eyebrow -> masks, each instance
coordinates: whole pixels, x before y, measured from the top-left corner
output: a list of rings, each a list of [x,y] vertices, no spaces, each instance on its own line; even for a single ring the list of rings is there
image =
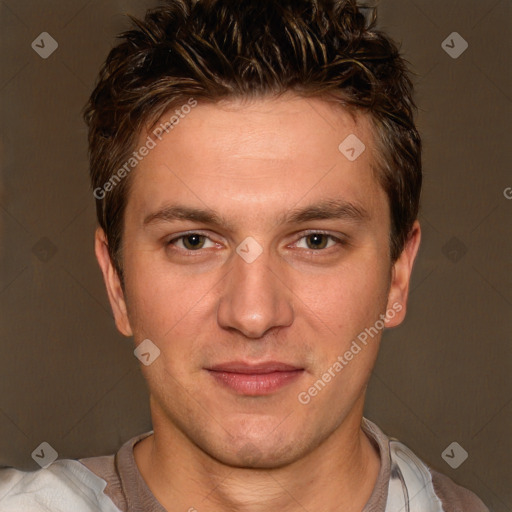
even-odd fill
[[[146,216],[143,222],[144,226],[155,223],[162,222],[171,222],[175,220],[186,220],[213,225],[230,227],[230,223],[225,219],[224,219],[214,211],[210,209],[205,209],[190,207],[179,205],[166,205],[161,209]]]
[[[338,219],[351,221],[360,223],[370,219],[369,213],[360,205],[337,199],[323,200],[316,204],[310,205],[303,208],[296,208],[280,214],[275,221],[275,225],[284,224],[296,224],[314,220],[321,220]],[[144,218],[143,225],[147,226],[151,224],[162,222],[171,222],[177,220],[185,220],[233,229],[232,223],[213,210],[206,208],[201,208],[189,207],[177,204],[171,204],[165,206],[157,211],[149,214]]]
[[[301,223],[312,220],[335,219],[341,219],[360,222],[366,221],[370,219],[370,215],[367,210],[360,205],[337,199],[323,200],[317,204],[311,205],[301,209],[293,209],[278,220],[278,222],[289,223]]]

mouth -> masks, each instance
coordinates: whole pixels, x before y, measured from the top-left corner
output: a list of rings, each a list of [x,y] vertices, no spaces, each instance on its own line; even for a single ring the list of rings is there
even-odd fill
[[[304,372],[304,368],[302,368],[278,362],[271,362],[256,364],[249,364],[241,362],[230,362],[211,367],[206,369],[213,378],[220,384],[234,391],[239,394],[250,396],[256,396],[267,395],[275,392],[299,378]]]

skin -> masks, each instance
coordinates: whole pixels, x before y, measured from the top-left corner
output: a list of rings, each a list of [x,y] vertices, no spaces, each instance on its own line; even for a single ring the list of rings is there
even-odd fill
[[[366,387],[378,352],[381,330],[306,406],[298,401],[298,393],[308,390],[349,347],[354,339],[396,304],[403,308],[385,326],[397,326],[404,318],[412,267],[420,241],[420,227],[416,221],[400,258],[392,265],[389,252],[390,212],[386,195],[376,179],[373,133],[369,119],[360,113],[355,118],[320,99],[302,99],[289,94],[281,97],[198,105],[168,133],[136,168],[125,214],[123,263],[125,282],[124,292],[108,255],[105,235],[99,227],[96,233],[96,252],[119,331],[135,340],[136,345],[148,337],[162,352],[150,366],[141,366],[149,388],[154,434],[134,446],[135,461],[150,490],[167,510],[230,511],[361,511],[371,494],[380,468],[379,454],[360,428]],[[304,368],[298,379],[265,396],[243,396],[217,382],[205,368],[230,361],[278,361]],[[328,200],[348,203],[364,214],[287,223],[283,216]],[[227,222],[215,225],[195,220],[156,220],[145,225],[144,219],[169,204],[213,210]],[[355,134],[367,149],[352,163],[337,148],[349,134]],[[251,264],[238,255],[235,249],[250,235],[264,250]],[[191,231],[207,237],[188,242],[179,236]],[[327,236],[312,240],[310,234],[320,232]]]

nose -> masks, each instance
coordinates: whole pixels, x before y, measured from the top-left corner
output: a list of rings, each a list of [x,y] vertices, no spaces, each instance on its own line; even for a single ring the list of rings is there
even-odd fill
[[[232,267],[223,281],[224,285],[219,301],[217,316],[219,325],[225,329],[238,331],[248,338],[255,339],[261,338],[270,329],[277,327],[285,327],[292,324],[294,316],[291,299],[292,293],[286,286],[277,268],[272,268],[268,252],[264,251],[256,260],[249,263],[237,254],[233,257]]]

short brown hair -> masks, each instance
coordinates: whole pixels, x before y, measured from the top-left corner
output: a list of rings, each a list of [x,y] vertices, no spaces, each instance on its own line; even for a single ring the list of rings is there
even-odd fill
[[[141,133],[153,125],[170,108],[191,98],[208,101],[235,98],[253,98],[290,92],[306,97],[335,98],[345,109],[368,112],[374,125],[379,159],[377,163],[378,178],[389,199],[391,214],[390,253],[393,262],[400,255],[418,213],[422,177],[421,166],[421,141],[413,120],[416,109],[412,95],[413,89],[407,66],[396,45],[389,37],[375,29],[375,9],[358,5],[355,0],[168,0],[159,7],[148,11],[143,21],[132,18],[135,27],[121,35],[122,42],[111,50],[100,72],[99,80],[86,107],[84,116],[89,128],[90,175],[93,189],[100,190],[129,158]],[[124,213],[131,179],[127,177],[96,199],[97,218],[107,237],[110,256],[122,282],[122,237]]]

